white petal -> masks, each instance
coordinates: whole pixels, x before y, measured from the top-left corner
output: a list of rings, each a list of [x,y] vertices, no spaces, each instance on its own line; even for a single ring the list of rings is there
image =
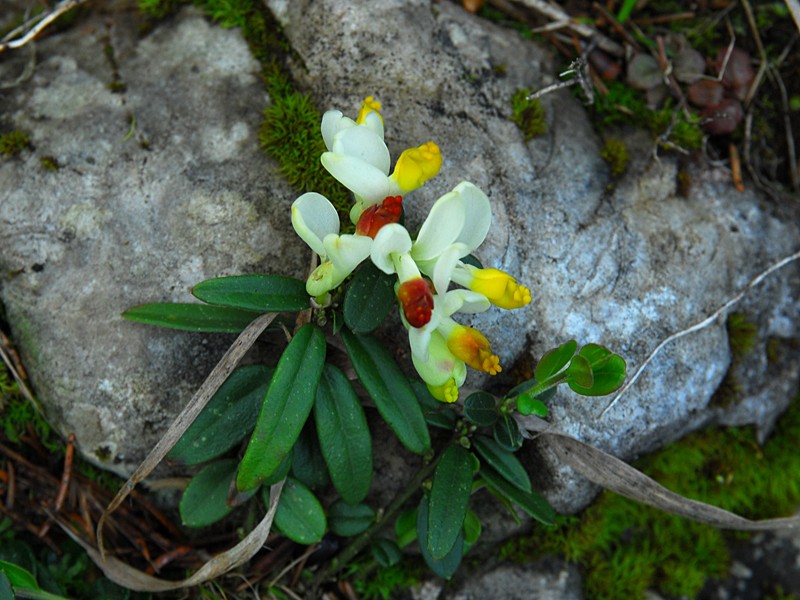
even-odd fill
[[[335,135],[331,150],[337,154],[341,154],[358,158],[380,170],[384,175],[388,175],[391,161],[388,149],[382,138],[369,128],[360,126],[343,129]]]
[[[382,139],[384,139],[384,124],[382,119],[377,112],[371,112],[366,115],[364,120],[363,125],[376,133]]]
[[[442,299],[440,311],[442,317],[448,317],[457,312],[472,314],[487,311],[491,306],[491,302],[483,295],[469,290],[460,289],[447,292]],[[436,309],[439,310],[439,304]]]
[[[321,162],[332,176],[357,195],[362,197],[364,201],[370,204],[378,203],[388,196],[391,189],[389,179],[381,170],[370,164],[355,157],[326,152],[321,155]]]
[[[299,236],[318,254],[325,260],[326,256],[322,240],[328,235],[338,233],[340,224],[338,215],[332,204],[323,195],[313,192],[309,192],[300,196],[292,205],[291,216],[292,225]]]
[[[469,249],[463,244],[453,244],[445,249],[439,256],[435,263],[432,274],[433,283],[437,293],[442,294],[447,292],[452,276],[453,271],[456,266],[464,256],[469,253]]]
[[[454,191],[446,194],[438,199],[431,209],[429,214],[422,226],[416,240],[412,254],[418,260],[428,260],[438,256],[457,239],[462,229],[465,220],[464,207],[460,194]]]
[[[395,269],[391,255],[408,253],[412,244],[410,237],[406,229],[398,224],[394,223],[385,225],[381,228],[373,241],[370,253],[371,260],[379,269],[388,274],[393,274]]]
[[[473,184],[465,181],[456,186],[453,191],[460,194],[464,207],[465,219],[462,230],[458,237],[458,241],[467,245],[470,253],[474,250],[484,241],[490,227],[492,218],[490,203],[485,193]]]
[[[337,271],[337,275],[342,275],[337,284],[344,280],[355,268],[369,256],[373,240],[367,236],[345,234],[340,236],[334,235],[327,236],[323,239],[323,243],[329,257],[334,266]]]
[[[323,116],[321,124],[321,131],[326,147],[329,151],[333,149],[334,139],[335,135],[344,129],[356,126],[356,122],[347,117],[344,117],[342,112],[337,110],[331,110],[326,112]]]
[[[432,332],[435,331],[435,327],[431,328],[426,325],[421,328],[410,328],[408,332],[409,334],[409,342],[412,353],[415,356],[422,362],[427,362],[429,358],[429,346]]]

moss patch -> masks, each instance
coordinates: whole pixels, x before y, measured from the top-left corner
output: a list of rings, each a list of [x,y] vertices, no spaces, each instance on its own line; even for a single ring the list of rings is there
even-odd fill
[[[725,577],[729,564],[726,535],[723,531],[666,514],[616,495],[606,492],[579,517],[565,517],[553,528],[536,530],[532,535],[509,542],[501,550],[501,558],[524,561],[543,554],[559,554],[578,564],[584,573],[584,590],[587,598],[642,598],[646,589],[654,588],[671,596],[696,596],[708,577]],[[637,462],[637,467],[673,491],[752,518],[765,518],[790,515],[800,503],[800,458],[796,451],[796,441],[800,435],[800,401],[798,397],[783,417],[769,441],[762,448],[757,445],[754,431],[750,428],[712,428],[692,435]]]
[[[630,155],[626,144],[621,140],[614,138],[610,138],[605,140],[603,147],[601,150],[601,156],[608,164],[613,178],[618,178],[623,175],[626,170],[630,159]]]
[[[547,132],[547,125],[542,104],[538,98],[528,99],[531,91],[527,89],[519,89],[512,97],[511,101],[513,114],[512,119],[520,128],[523,132],[526,143],[535,137],[543,135]]]
[[[26,133],[16,130],[0,134],[0,155],[8,157],[12,157],[18,155],[23,151],[32,147],[30,138]]]

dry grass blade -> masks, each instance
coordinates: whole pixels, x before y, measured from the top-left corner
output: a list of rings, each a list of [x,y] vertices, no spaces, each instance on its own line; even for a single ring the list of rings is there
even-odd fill
[[[684,497],[665,488],[651,478],[619,459],[595,447],[559,432],[553,431],[549,423],[535,417],[517,417],[523,427],[547,439],[548,445],[560,459],[561,463],[568,466],[597,485],[631,499],[681,517],[720,528],[748,531],[769,530],[800,526],[800,517],[769,519],[754,521],[714,506]]]

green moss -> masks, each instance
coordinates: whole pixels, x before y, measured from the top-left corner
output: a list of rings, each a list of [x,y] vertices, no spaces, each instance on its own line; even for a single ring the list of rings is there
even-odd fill
[[[2,424],[2,434],[12,445],[20,444],[23,437],[32,433],[41,445],[50,452],[57,455],[63,454],[64,449],[61,440],[28,399],[24,397],[16,383],[6,368],[1,368],[0,373],[0,420]]]
[[[747,355],[754,347],[757,339],[758,329],[756,324],[748,320],[745,314],[740,312],[735,312],[730,314],[727,320],[726,326],[728,334],[728,341],[736,361]]]
[[[30,138],[26,133],[16,130],[0,134],[0,155],[8,157],[12,157],[18,155],[23,151],[32,147]]]
[[[518,89],[512,97],[511,101],[512,107],[512,121],[516,123],[523,132],[525,141],[528,141],[547,132],[547,124],[545,118],[543,106],[538,98],[532,99],[527,99],[531,92],[529,89]]]
[[[188,4],[188,0],[139,0],[138,4],[139,12],[146,17],[155,20],[161,20],[177,12],[183,5]]]
[[[562,517],[554,528],[536,530],[531,536],[514,540],[501,549],[501,558],[525,561],[542,554],[557,553],[580,565],[585,575],[584,585],[587,598],[643,598],[645,589],[654,588],[667,595],[693,597],[699,592],[708,577],[720,577],[726,574],[729,562],[725,533],[717,529],[675,517],[607,492],[578,517]],[[682,494],[752,518],[766,518],[792,514],[800,502],[800,458],[796,451],[796,441],[800,433],[800,401],[798,397],[779,422],[773,435],[762,448],[757,445],[754,431],[749,428],[713,428],[688,436],[683,440],[638,461],[637,467],[670,489]]]
[[[51,156],[41,156],[40,159],[40,164],[42,168],[48,171],[55,172],[59,170],[60,166],[57,161],[55,157]]]
[[[369,563],[352,563],[347,569],[343,579],[350,580],[360,599],[365,600],[386,600],[397,597],[399,593],[407,590],[422,580],[426,570],[421,562],[407,557],[400,562],[390,567],[377,567],[377,563],[368,558]]]
[[[621,140],[614,138],[607,138],[600,153],[602,158],[608,163],[613,178],[618,178],[624,174],[630,159],[630,155],[626,144]]]

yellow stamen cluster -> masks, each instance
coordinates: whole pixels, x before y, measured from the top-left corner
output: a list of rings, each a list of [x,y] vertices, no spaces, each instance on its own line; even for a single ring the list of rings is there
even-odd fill
[[[490,344],[487,338],[480,332],[473,328],[457,324],[447,341],[448,349],[458,358],[473,368],[494,375],[498,374],[502,369],[499,363],[499,357],[491,352]]]
[[[459,392],[458,387],[453,379],[451,378],[444,384],[438,386],[434,386],[429,384],[427,385],[428,389],[433,397],[441,402],[449,403],[453,403],[457,401]]]
[[[531,294],[528,288],[518,284],[514,278],[501,270],[491,269],[476,269],[473,274],[474,278],[469,287],[474,291],[482,294],[488,298],[492,304],[504,309],[513,309],[522,307],[531,302]]]

